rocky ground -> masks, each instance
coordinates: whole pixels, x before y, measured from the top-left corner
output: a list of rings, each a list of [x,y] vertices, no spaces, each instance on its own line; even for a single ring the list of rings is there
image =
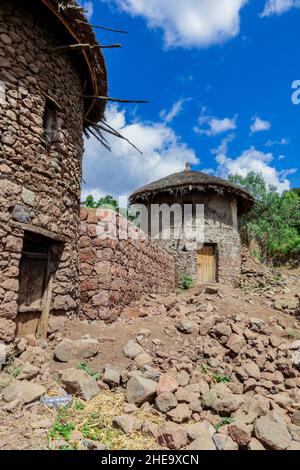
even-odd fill
[[[158,449],[265,450],[300,450],[300,367],[299,274],[275,275],[269,284],[253,287],[253,279],[235,289],[223,286],[203,286],[161,297],[151,294],[124,311],[121,319],[109,326],[98,320],[90,322],[61,318],[51,318],[47,341],[30,336],[17,341],[15,353],[0,373],[0,449]],[[64,398],[66,406],[54,408],[56,397]],[[253,272],[252,278],[266,279],[262,275]]]

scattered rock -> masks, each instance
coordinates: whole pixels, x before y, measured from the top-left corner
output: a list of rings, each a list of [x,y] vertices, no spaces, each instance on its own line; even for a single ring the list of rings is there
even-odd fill
[[[137,405],[141,405],[145,402],[153,400],[156,394],[156,390],[157,384],[155,381],[141,377],[137,376],[132,376],[127,383],[126,391],[126,395],[128,403],[133,403]]]
[[[125,356],[130,359],[134,359],[140,354],[144,353],[144,349],[135,341],[131,340],[129,340],[125,346],[123,350]]]
[[[195,440],[203,434],[203,432],[207,433],[207,432],[212,436],[216,433],[215,428],[207,421],[202,421],[201,423],[197,423],[191,424],[186,427],[187,434],[190,441],[194,441]]]
[[[108,385],[116,386],[120,384],[121,375],[119,367],[108,365],[105,367],[103,378],[103,382],[110,384]]]
[[[212,437],[208,431],[203,430],[201,434],[201,435],[188,446],[187,445],[186,450],[216,450],[216,446],[214,442]]]
[[[46,393],[45,387],[35,383],[29,382],[25,380],[21,381],[17,380],[4,390],[3,397],[5,401],[9,402],[17,400],[21,401],[25,404],[31,403],[37,400]]]
[[[178,406],[167,413],[167,417],[173,421],[174,422],[179,424],[184,422],[190,419],[192,414],[192,413],[187,404],[183,403],[176,405]]]
[[[120,429],[126,434],[130,434],[133,432],[136,419],[129,415],[121,415],[123,416],[118,416],[113,418],[112,421],[113,426]]]
[[[164,413],[166,413],[177,406],[178,402],[176,398],[173,393],[169,392],[164,392],[162,393],[156,397],[155,402],[156,406],[158,410]]]
[[[291,436],[286,425],[281,423],[277,423],[266,416],[262,416],[255,421],[254,427],[255,435],[258,440],[264,445],[269,448],[273,450],[283,450],[287,449],[290,445],[292,440]]]
[[[70,368],[62,371],[61,376],[61,380],[67,392],[75,395],[88,401],[99,393],[100,391],[96,381],[84,371],[80,369]]]
[[[228,426],[228,433],[231,438],[241,447],[246,447],[249,443],[251,440],[251,433],[248,428],[244,425],[236,424],[232,424]]]
[[[178,450],[187,445],[187,432],[180,426],[174,423],[166,423],[159,429],[157,439],[158,442],[161,446],[169,448],[169,449]]]
[[[243,336],[241,336],[236,334],[232,334],[229,338],[226,344],[227,348],[228,348],[236,354],[238,354],[243,347],[245,346],[246,342]]]
[[[160,376],[159,381],[157,385],[157,393],[158,395],[164,392],[173,392],[178,388],[178,384],[175,376],[171,373],[165,373]]]
[[[238,444],[232,440],[230,436],[229,436],[225,434],[217,433],[212,436],[212,438],[217,449],[217,450],[224,451],[230,451],[234,450],[234,451],[238,450]]]
[[[65,338],[57,345],[54,351],[54,354],[57,359],[62,362],[67,362],[71,360],[78,359],[86,359],[94,356],[98,353],[99,349],[99,344],[97,340],[90,338],[82,338],[78,340],[74,341],[70,339]]]

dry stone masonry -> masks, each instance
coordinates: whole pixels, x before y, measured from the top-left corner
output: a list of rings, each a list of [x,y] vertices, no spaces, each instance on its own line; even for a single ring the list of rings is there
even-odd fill
[[[117,218],[115,237],[102,238],[97,235],[97,230],[100,226],[101,220],[110,211],[98,211],[94,209],[81,209],[80,263],[81,317],[92,320],[101,319],[110,322],[116,319],[124,307],[128,305],[145,293],[167,293],[175,288],[175,265],[174,258],[170,255],[156,242],[150,239],[142,232],[115,213],[109,214]],[[124,226],[128,233],[128,238],[124,240]]]
[[[88,80],[81,62],[71,53],[55,53],[50,48],[70,42],[66,30],[40,1],[28,2],[2,0],[0,6],[0,305],[0,339],[10,343],[15,337],[18,304],[33,317],[45,301],[44,294],[51,276],[52,284],[50,299],[51,309],[54,313],[70,313],[78,311],[79,301],[79,220],[81,173],[83,146],[82,132],[85,125],[83,120],[85,104],[82,97],[84,83]],[[43,272],[42,261],[47,251],[49,255],[47,266]],[[39,286],[41,292],[33,292],[33,286]],[[76,24],[78,34],[81,27]],[[27,261],[23,263],[24,255]],[[32,312],[27,311],[32,306]]]

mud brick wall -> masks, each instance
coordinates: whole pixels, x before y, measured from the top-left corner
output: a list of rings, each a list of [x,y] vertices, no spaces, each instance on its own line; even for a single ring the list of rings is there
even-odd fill
[[[64,244],[63,248],[53,245],[53,251],[60,251],[58,264],[55,268],[53,288],[52,311],[77,312],[79,304],[79,223],[81,169],[83,146],[82,132],[83,128],[83,101],[82,97],[83,83],[81,73],[72,57],[68,54],[53,54],[46,49],[62,43],[59,33],[48,21],[47,15],[42,16],[35,10],[36,2],[28,2],[1,0],[0,5],[0,339],[8,342],[14,339],[19,283],[18,278],[24,231],[15,227],[14,222],[29,224],[67,237],[69,241]],[[55,143],[49,148],[45,148],[43,119],[47,95],[58,103],[58,126]]]
[[[169,254],[156,242],[151,240],[141,231],[129,223],[122,217],[109,211],[101,211],[93,209],[81,209],[80,264],[80,280],[81,302],[80,314],[82,318],[95,319],[100,319],[111,322],[117,318],[123,308],[146,293],[167,293],[175,288],[175,262],[173,257]],[[109,231],[106,238],[102,237],[103,229]],[[127,239],[123,239],[125,234],[129,235]]]

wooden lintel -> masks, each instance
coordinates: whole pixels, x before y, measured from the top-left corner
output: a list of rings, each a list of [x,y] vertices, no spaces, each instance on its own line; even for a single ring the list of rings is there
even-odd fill
[[[55,233],[39,227],[35,226],[31,224],[12,221],[12,226],[20,229],[46,237],[58,242],[65,243],[69,242],[71,238],[65,235]]]

